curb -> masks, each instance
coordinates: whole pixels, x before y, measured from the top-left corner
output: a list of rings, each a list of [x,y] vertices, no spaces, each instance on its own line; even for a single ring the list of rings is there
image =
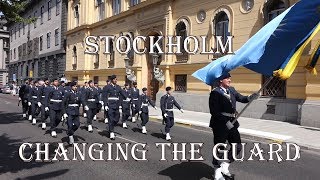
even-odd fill
[[[288,140],[273,139],[271,138],[253,135],[251,134],[241,133],[242,139],[248,140],[251,141],[256,141],[264,143],[279,143],[283,145],[285,144],[283,143],[294,143],[298,145],[301,149],[302,150],[306,151],[310,151],[319,154],[320,152],[320,148],[314,147],[310,147],[310,145],[307,145],[295,142]],[[191,127],[195,127],[209,129],[208,125],[204,125],[206,126],[192,124],[191,122],[182,122],[176,119],[175,118],[175,123],[184,126]],[[161,118],[154,116],[149,116],[150,120],[163,122],[162,121],[162,118]]]

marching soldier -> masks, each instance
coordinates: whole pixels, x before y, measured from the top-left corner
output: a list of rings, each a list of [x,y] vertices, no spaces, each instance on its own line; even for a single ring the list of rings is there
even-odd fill
[[[98,82],[94,82],[94,87],[98,92],[99,101],[98,106],[95,110],[93,119],[94,121],[97,120],[97,115],[100,111],[103,106],[102,95],[102,91],[100,87],[98,86]]]
[[[110,79],[111,81],[111,83],[106,87],[104,93],[103,91],[103,96],[105,108],[108,112],[109,124],[110,139],[114,140],[115,138],[114,132],[114,128],[117,124],[119,122],[120,114],[119,109],[120,103],[119,99],[121,95],[125,98],[127,98],[126,96],[119,85],[117,85],[117,80],[116,75],[112,75]]]
[[[99,103],[99,94],[98,90],[94,87],[94,84],[92,80],[91,80],[87,83],[89,84],[89,88],[87,88],[83,96],[83,100],[84,108],[87,113],[87,124],[88,130],[89,132],[93,132],[92,125],[92,121]]]
[[[128,84],[126,83],[124,86],[126,87],[123,89],[123,93],[126,95],[127,99],[123,99],[123,97],[121,96],[120,95],[121,99],[122,115],[122,124],[123,128],[127,129],[127,125],[126,123],[128,119],[130,116],[131,97],[131,92]]]
[[[30,95],[34,85],[34,80],[30,78],[28,87],[29,91],[28,96],[28,104],[27,102],[28,106],[28,113],[29,117],[28,120],[31,121],[32,121],[33,117],[32,116],[32,110],[31,106],[32,104],[30,100],[31,100]]]
[[[236,101],[243,103],[247,103],[252,100],[258,98],[258,94],[255,93],[249,96],[243,96],[230,86],[231,81],[229,72],[219,78],[218,81],[219,85],[215,89],[211,91],[209,99],[209,107],[211,116],[210,125],[212,129],[214,136],[214,144],[225,143],[228,139],[228,143],[237,143],[237,156],[241,151],[241,138],[238,130],[239,122],[231,123],[235,118],[237,114],[236,107]],[[213,164],[215,168],[215,174],[214,178],[219,180],[224,179],[224,175],[228,178],[234,178],[229,171],[229,164],[235,160],[232,157],[232,151],[229,151],[228,157],[229,163],[220,161],[214,158],[213,159]],[[219,152],[224,149],[220,147],[217,153],[218,157],[222,159],[223,153]]]
[[[103,106],[104,112],[104,119],[105,117],[104,122],[107,123],[108,123],[108,110],[105,109],[104,106]],[[106,82],[107,83],[106,86],[104,86],[102,90],[101,95],[103,97],[103,93],[106,92],[106,89],[110,83],[111,83],[109,79],[107,79]],[[103,98],[102,99],[102,104],[101,102],[102,106],[104,103]]]
[[[22,103],[23,118],[26,118],[27,116],[27,112],[29,107],[28,104],[28,99],[30,90],[29,85],[29,79],[25,79],[25,84],[23,84],[19,90],[19,101],[23,102]]]
[[[139,110],[139,99],[140,95],[139,90],[137,87],[137,82],[133,82],[133,88],[132,86],[131,91],[132,107],[131,105],[132,111],[132,122],[135,122],[136,120],[136,115],[138,114]]]
[[[48,108],[46,112],[45,107],[46,95],[47,97],[50,90],[50,83],[48,79],[49,78],[44,78],[44,84],[39,88],[40,94],[39,96],[41,104],[42,104],[41,109],[41,113],[42,129],[45,130],[46,128],[46,121],[49,116],[49,113]]]
[[[157,109],[154,102],[147,96],[147,88],[143,88],[142,91],[143,92],[140,97],[139,100],[140,105],[139,106],[140,108],[139,113],[141,117],[142,122],[141,123],[142,129],[142,133],[145,134],[147,133],[146,127],[145,127],[147,123],[149,120],[149,110],[148,108],[149,104],[156,109]]]
[[[59,124],[61,122],[62,116],[62,100],[65,92],[64,89],[65,88],[59,87],[59,83],[58,79],[53,79],[53,85],[50,89],[46,98],[45,105],[45,111],[49,111],[50,122],[51,126],[50,131],[51,129],[51,135],[52,137],[56,137],[57,136],[56,132],[56,128]]]
[[[81,95],[84,96],[86,92],[87,87],[88,89],[88,84],[86,81],[82,87],[81,87],[79,91]],[[83,107],[83,117],[85,117],[86,119],[87,115],[85,108],[84,110],[84,105]],[[83,98],[85,97],[81,97]]]
[[[161,104],[160,104],[163,115],[165,118],[165,127],[166,139],[167,141],[171,140],[170,133],[170,129],[173,127],[174,123],[174,119],[173,106],[175,106],[183,113],[184,111],[176,101],[174,97],[172,95],[171,87],[166,87],[166,90],[167,94],[160,98],[162,99]]]
[[[32,124],[35,125],[36,123],[36,119],[38,107],[39,109],[42,105],[40,101],[40,93],[38,81],[36,80],[32,86],[31,89],[29,96],[28,104],[31,108]]]
[[[73,139],[74,132],[78,129],[80,125],[79,116],[80,114],[79,109],[81,101],[81,95],[77,90],[77,83],[75,82],[71,82],[70,84],[71,90],[66,93],[63,99],[63,103],[62,104],[63,106],[62,111],[63,109],[64,118],[67,119],[67,123],[68,127],[67,135],[69,136],[69,144],[73,144],[74,142],[74,137]]]

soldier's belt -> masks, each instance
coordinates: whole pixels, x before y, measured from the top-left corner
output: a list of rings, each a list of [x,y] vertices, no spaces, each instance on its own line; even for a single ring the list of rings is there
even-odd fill
[[[70,104],[67,106],[72,107],[78,107],[80,105],[76,104]]]
[[[229,113],[223,112],[221,113],[223,116],[232,117],[230,118],[235,118],[236,116],[237,115],[233,113]]]
[[[130,102],[130,100],[122,100],[125,102]]]
[[[43,98],[45,98],[45,96],[40,96]]]
[[[142,106],[148,106],[148,104],[146,104],[142,103]]]
[[[97,100],[95,99],[88,99],[87,101],[93,102]]]
[[[36,99],[37,97],[38,96],[33,96],[31,97]]]
[[[51,102],[58,102],[58,103],[63,101],[61,100],[50,99]]]
[[[174,111],[174,109],[164,109],[167,111]]]
[[[136,101],[139,99],[137,98],[132,99],[135,101]]]
[[[115,97],[109,97],[108,100],[119,100],[119,98]]]

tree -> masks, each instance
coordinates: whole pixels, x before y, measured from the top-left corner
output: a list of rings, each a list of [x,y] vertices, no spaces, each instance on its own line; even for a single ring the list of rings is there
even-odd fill
[[[23,22],[30,23],[34,21],[34,20],[32,17],[31,19],[23,18],[20,13],[24,11],[27,5],[30,1],[31,0],[0,0],[0,13],[1,11],[4,15],[5,19],[9,22]]]

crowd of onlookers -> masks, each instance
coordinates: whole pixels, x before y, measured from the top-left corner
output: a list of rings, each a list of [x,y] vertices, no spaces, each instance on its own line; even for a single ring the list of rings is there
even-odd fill
[[[16,85],[16,82],[11,82],[13,83],[2,85],[1,83],[0,86],[0,93],[7,94],[12,94],[13,96],[18,95],[19,91],[19,89],[20,87]]]

